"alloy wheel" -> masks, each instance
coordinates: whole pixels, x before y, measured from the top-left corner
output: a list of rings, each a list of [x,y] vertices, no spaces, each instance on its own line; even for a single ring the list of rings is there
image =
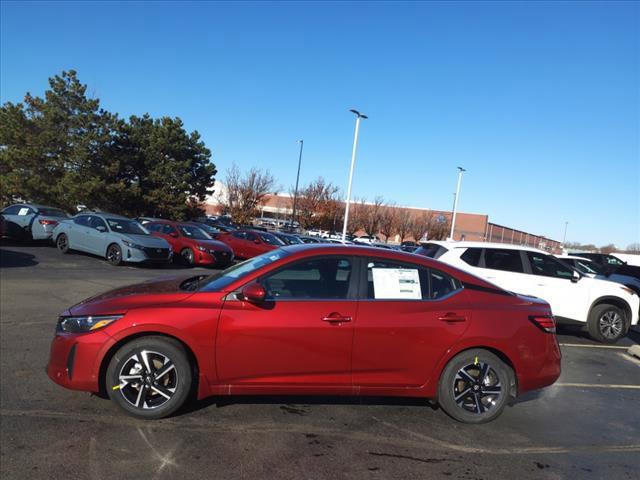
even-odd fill
[[[63,252],[65,252],[68,246],[67,236],[63,234],[58,237],[57,242],[58,249]]]
[[[114,387],[130,405],[138,409],[147,410],[159,408],[171,399],[176,392],[178,384],[178,373],[174,363],[166,355],[150,350],[139,350],[132,354],[123,364],[118,375],[118,385]]]
[[[488,363],[476,362],[466,365],[459,369],[454,378],[452,387],[454,400],[457,406],[465,411],[477,414],[483,414],[491,410],[497,405],[499,397],[503,394],[503,389],[498,374]]]
[[[624,325],[623,317],[614,310],[606,310],[600,318],[598,324],[600,332],[604,338],[611,340],[617,338],[621,335]]]
[[[117,265],[120,263],[121,259],[121,252],[119,247],[115,245],[113,245],[108,249],[107,256],[107,260],[112,264]]]

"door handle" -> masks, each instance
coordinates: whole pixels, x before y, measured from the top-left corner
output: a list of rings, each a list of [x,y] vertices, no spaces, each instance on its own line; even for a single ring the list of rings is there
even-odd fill
[[[333,324],[339,324],[349,322],[353,321],[351,316],[344,316],[336,312],[333,312],[328,315],[321,318],[322,321],[327,322]]]
[[[453,312],[450,312],[446,314],[439,317],[438,316],[438,320],[443,321],[449,323],[457,323],[464,322],[466,321],[466,317],[462,315],[459,315]]]

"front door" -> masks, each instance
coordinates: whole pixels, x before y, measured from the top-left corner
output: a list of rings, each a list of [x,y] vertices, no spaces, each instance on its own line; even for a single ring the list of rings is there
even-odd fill
[[[371,258],[365,264],[366,287],[361,293],[362,299],[359,305],[354,337],[353,360],[353,378],[354,386],[369,388],[419,387],[428,381],[436,365],[449,348],[469,326],[471,313],[466,303],[464,292],[457,281],[443,272],[414,264]]]
[[[267,290],[266,302],[255,304],[233,298],[227,298],[221,314],[216,345],[216,360],[220,384],[244,387],[282,387],[283,391],[311,393],[314,386],[335,387],[336,392],[351,393],[351,358],[353,331],[357,310],[352,258],[343,256],[324,256],[295,262],[266,275],[258,280]]]

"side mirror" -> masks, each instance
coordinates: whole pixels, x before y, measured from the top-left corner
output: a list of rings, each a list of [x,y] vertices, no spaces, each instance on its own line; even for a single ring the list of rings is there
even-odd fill
[[[582,277],[577,271],[573,271],[573,274],[571,280],[573,283],[577,283]]]
[[[266,295],[266,291],[263,286],[257,283],[252,283],[247,285],[242,289],[241,294],[244,300],[253,303],[262,303],[265,299]]]
[[[261,243],[259,239],[255,238],[253,242],[256,244],[260,244]]]
[[[107,227],[100,225],[96,227],[95,227],[97,231],[102,232],[102,233],[106,232],[106,228]]]
[[[178,234],[176,232],[172,232],[168,235],[174,238],[178,238]]]

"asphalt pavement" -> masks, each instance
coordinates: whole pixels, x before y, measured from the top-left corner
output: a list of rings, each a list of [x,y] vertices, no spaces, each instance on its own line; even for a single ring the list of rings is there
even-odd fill
[[[563,354],[563,374],[555,386],[523,396],[490,425],[470,426],[455,422],[437,408],[420,399],[309,397],[237,397],[212,399],[196,403],[172,418],[147,423],[126,416],[107,400],[85,393],[65,390],[49,380],[44,371],[58,313],[85,298],[114,287],[162,276],[207,271],[201,268],[168,268],[112,267],[99,258],[79,254],[63,255],[47,245],[24,245],[0,241],[0,477],[4,479],[94,479],[158,478],[379,479],[444,478],[478,480],[483,479],[639,479],[640,471],[640,361],[625,354],[628,346],[640,342],[639,329],[612,348],[604,348],[582,335],[564,331],[559,337]]]

